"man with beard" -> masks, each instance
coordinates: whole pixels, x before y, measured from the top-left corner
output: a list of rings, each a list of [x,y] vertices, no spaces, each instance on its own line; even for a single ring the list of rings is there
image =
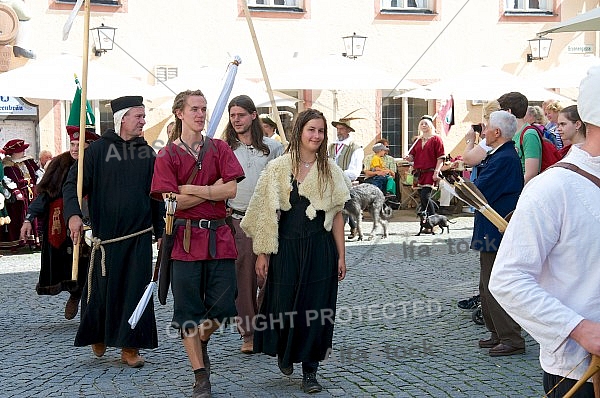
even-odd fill
[[[364,156],[364,152],[362,148],[351,139],[350,132],[356,131],[351,126],[351,121],[357,118],[350,118],[348,114],[346,117],[342,118],[338,121],[333,121],[332,124],[337,130],[337,141],[329,145],[328,150],[329,157],[335,160],[336,164],[343,170],[345,175],[352,181],[356,181],[362,170]],[[348,223],[352,233],[347,238],[354,239],[357,235],[356,223],[352,218],[348,217]]]
[[[233,224],[236,232],[235,237],[238,254],[236,262],[236,273],[238,293],[236,300],[236,306],[238,314],[238,327],[243,339],[241,352],[249,354],[253,353],[253,321],[260,303],[257,303],[257,289],[263,286],[265,280],[258,280],[255,270],[255,265],[257,257],[252,251],[252,241],[241,229],[239,225],[244,215],[256,186],[259,176],[269,161],[281,155],[284,147],[278,142],[263,135],[256,107],[251,98],[245,95],[241,95],[232,99],[228,105],[229,115],[229,122],[224,133],[226,141],[233,151],[244,171],[245,179],[238,184],[236,197],[228,201]]]

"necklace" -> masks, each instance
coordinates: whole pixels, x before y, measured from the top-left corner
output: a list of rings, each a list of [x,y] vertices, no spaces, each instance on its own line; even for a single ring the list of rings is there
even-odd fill
[[[186,150],[192,157],[196,158],[196,156],[198,152],[193,149],[180,137],[180,140],[182,144],[183,144],[186,149]]]
[[[180,139],[181,143],[185,146],[187,153],[195,159],[196,163],[197,166],[199,170],[202,168],[201,159],[199,159],[199,152],[201,151],[197,151],[193,150],[180,136]],[[202,147],[203,143],[203,141],[200,145],[200,149]]]
[[[309,168],[311,165],[315,163],[317,159],[315,158],[316,159],[311,162],[306,162],[301,159],[300,158],[300,162],[304,165],[305,168]]]

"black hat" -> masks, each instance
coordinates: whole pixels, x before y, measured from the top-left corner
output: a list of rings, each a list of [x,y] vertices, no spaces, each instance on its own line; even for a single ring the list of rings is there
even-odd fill
[[[143,96],[125,96],[124,97],[120,97],[111,101],[110,103],[112,112],[115,113],[121,110],[134,107],[143,107]]]

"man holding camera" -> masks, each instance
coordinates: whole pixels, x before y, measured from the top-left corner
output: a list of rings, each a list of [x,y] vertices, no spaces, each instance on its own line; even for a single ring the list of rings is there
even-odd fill
[[[489,205],[503,217],[515,208],[523,186],[523,177],[518,156],[515,150],[515,145],[512,139],[518,127],[518,123],[515,117],[506,111],[496,111],[491,114],[489,122],[485,130],[487,143],[491,146],[492,150],[480,167],[480,173],[474,183],[488,201]],[[525,353],[525,343],[519,326],[500,306],[490,293],[488,286],[490,277],[502,235],[498,229],[486,218],[480,212],[476,212],[475,217],[471,248],[480,252],[480,275],[479,290],[484,321],[487,328],[491,333],[490,338],[479,340],[479,348],[489,348],[489,356],[505,356]]]

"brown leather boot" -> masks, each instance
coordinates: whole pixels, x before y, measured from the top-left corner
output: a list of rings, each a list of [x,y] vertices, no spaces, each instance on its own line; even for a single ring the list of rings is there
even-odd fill
[[[102,357],[105,353],[106,349],[106,345],[103,343],[101,343],[91,344],[93,352],[97,357]]]
[[[143,357],[139,356],[139,350],[136,348],[122,348],[121,357],[121,362],[126,364],[130,367],[135,368],[139,368],[143,366],[145,362]]]
[[[240,350],[242,353],[249,354],[253,354],[253,336],[251,335],[249,336],[243,336],[243,343]]]
[[[66,303],[64,313],[65,318],[68,320],[74,319],[78,312],[80,298],[76,298],[71,295]]]

